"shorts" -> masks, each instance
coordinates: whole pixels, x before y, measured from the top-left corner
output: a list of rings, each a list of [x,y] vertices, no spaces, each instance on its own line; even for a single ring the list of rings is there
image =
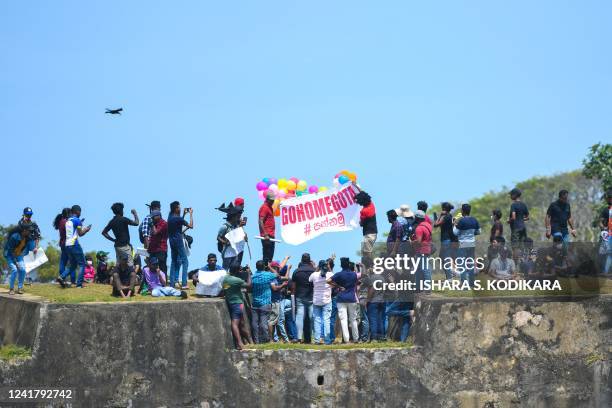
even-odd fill
[[[232,320],[239,320],[243,317],[244,313],[244,305],[241,303],[237,304],[229,304],[229,306],[230,316]]]
[[[280,309],[281,301],[272,303],[268,323],[272,326],[277,325],[279,320]]]
[[[511,243],[513,244],[522,243],[527,238],[526,229],[523,229],[519,230],[515,230],[511,232]]]
[[[368,255],[372,253],[374,248],[374,245],[376,241],[377,234],[367,234],[363,236],[362,245],[361,249],[362,253],[368,254]]]

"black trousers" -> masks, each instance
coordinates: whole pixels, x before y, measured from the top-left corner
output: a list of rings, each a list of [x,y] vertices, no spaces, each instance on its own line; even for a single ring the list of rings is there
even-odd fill
[[[270,240],[262,240],[262,248],[263,256],[262,258],[264,262],[270,262],[273,260],[275,247],[275,242]]]

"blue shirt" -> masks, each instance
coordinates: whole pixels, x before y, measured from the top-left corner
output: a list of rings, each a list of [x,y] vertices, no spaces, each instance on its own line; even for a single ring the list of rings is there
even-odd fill
[[[183,246],[183,236],[182,227],[189,225],[187,221],[182,217],[174,214],[170,214],[167,221],[168,227],[168,234],[170,245],[175,247],[179,246]]]
[[[276,274],[266,271],[256,271],[252,277],[252,307],[259,307],[273,303],[272,302],[271,297],[272,293],[271,284],[276,278]]]
[[[30,251],[34,249],[35,245],[35,241],[31,240],[27,240],[23,238],[19,232],[13,232],[7,240],[4,247],[4,257],[8,260],[22,261],[24,256]],[[22,246],[18,254],[14,252],[20,249],[19,248],[20,244]],[[22,241],[26,240],[26,242]]]
[[[82,223],[79,217],[73,216],[67,220],[66,225],[66,241],[65,246],[74,246],[79,245],[78,239],[79,237],[79,231],[82,227]]]
[[[476,235],[480,234],[480,227],[478,222],[475,217],[467,216],[463,216],[457,223],[457,225],[453,229],[454,234],[457,236],[460,247],[475,247],[476,243]]]
[[[331,276],[331,280],[337,284],[345,289],[339,292],[337,296],[337,303],[356,303],[357,301],[356,293],[357,275],[355,272],[348,270],[343,270]]]
[[[272,290],[271,295],[271,301],[272,303],[279,302],[281,299],[282,301],[282,293],[281,295],[282,290],[280,290],[276,291]],[[272,282],[275,286],[278,286],[282,283],[279,278],[275,278]]]
[[[215,269],[209,269],[209,268],[208,264],[207,264],[199,269],[202,271],[215,271],[222,270],[223,268],[223,267],[217,264],[215,264]]]

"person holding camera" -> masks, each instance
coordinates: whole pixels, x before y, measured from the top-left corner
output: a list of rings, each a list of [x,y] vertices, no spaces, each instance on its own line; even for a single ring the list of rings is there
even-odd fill
[[[326,282],[334,275],[327,260],[320,260],[316,272],[311,274],[308,279],[313,285],[313,305],[314,327],[314,344],[321,344],[321,339],[324,339],[325,344],[331,344],[331,338],[330,334],[331,326],[332,300],[332,286]]]
[[[124,216],[124,204],[117,202],[112,205],[111,209],[114,215],[102,232],[102,234],[105,238],[114,243],[117,261],[123,255],[127,256],[128,266],[134,266],[134,261],[130,241],[129,226],[139,226],[139,219],[135,209],[130,210],[134,218],[133,220],[132,220]],[[109,235],[109,231],[113,231],[114,238]]]
[[[185,208],[181,217],[181,207],[179,201],[175,201],[170,204],[170,211],[167,222],[168,228],[168,234],[171,252],[170,284],[173,288],[178,281],[181,265],[183,269],[181,277],[182,284],[181,289],[184,290],[189,289],[187,282],[189,265],[183,227],[189,229],[193,228],[193,208]],[[189,223],[184,218],[186,214],[189,214]]]

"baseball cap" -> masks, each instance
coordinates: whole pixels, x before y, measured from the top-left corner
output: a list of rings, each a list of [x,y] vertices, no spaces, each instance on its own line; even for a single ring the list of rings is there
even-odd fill
[[[425,219],[425,212],[422,210],[418,210],[414,212],[414,215],[416,219]]]
[[[271,262],[270,262],[269,266],[276,268],[280,267],[280,263],[277,261],[273,261]]]
[[[152,256],[148,258],[149,263],[153,265],[155,265],[159,264],[159,261],[157,257],[153,256]]]
[[[96,254],[96,257],[99,258],[105,257],[109,255],[109,252],[102,251],[98,251]]]
[[[152,200],[150,204],[144,204],[148,207],[151,208],[161,208],[161,205],[160,201],[154,200],[153,202]]]
[[[245,200],[241,197],[237,197],[236,199],[235,197],[234,204],[236,206],[244,206],[244,204]]]
[[[26,207],[25,209],[24,207],[23,214],[26,215],[33,215],[33,211],[32,208],[28,207]]]

